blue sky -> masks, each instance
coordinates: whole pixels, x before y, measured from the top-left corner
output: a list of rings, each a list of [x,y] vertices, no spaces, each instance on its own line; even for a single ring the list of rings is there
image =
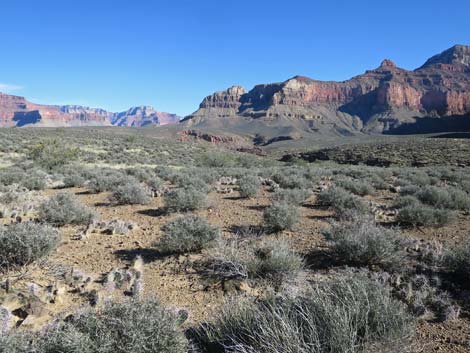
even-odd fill
[[[80,104],[120,111],[136,105],[152,105],[160,110],[186,115],[196,110],[201,100],[210,93],[238,84],[250,89],[256,84],[282,81],[298,74],[324,80],[344,80],[378,66],[382,59],[389,58],[408,70],[418,67],[429,57],[455,44],[470,44],[470,1],[466,0],[348,1],[278,1],[214,0],[188,1],[54,0],[25,0],[20,1],[3,1],[0,7],[0,20],[2,51],[0,57],[0,91],[25,96],[34,102],[56,104]]]

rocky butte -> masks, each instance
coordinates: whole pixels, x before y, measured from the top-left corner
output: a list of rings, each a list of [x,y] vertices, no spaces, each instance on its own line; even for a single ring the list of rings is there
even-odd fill
[[[410,71],[397,67],[393,61],[387,59],[377,68],[343,82],[319,81],[300,76],[294,77],[284,82],[258,85],[248,92],[236,85],[225,91],[215,93],[205,98],[197,111],[184,119],[184,124],[193,128],[230,126],[235,129],[251,129],[256,132],[268,131],[268,135],[274,133],[273,128],[282,126],[282,131],[289,135],[308,132],[325,133],[340,135],[362,132],[386,133],[400,132],[404,127],[424,126],[431,121],[431,125],[437,128],[441,125],[449,124],[449,120],[458,117],[457,122],[459,126],[470,126],[470,46],[457,45],[426,61],[420,68]]]
[[[176,115],[157,111],[148,106],[131,108],[127,111],[119,113],[114,113],[98,108],[91,108],[74,105],[60,106],[35,104],[28,101],[24,98],[0,93],[0,127],[27,126],[59,127],[66,126],[109,126],[113,125],[124,126],[134,126],[138,127],[152,125],[159,125],[174,124],[180,121],[180,117]]]

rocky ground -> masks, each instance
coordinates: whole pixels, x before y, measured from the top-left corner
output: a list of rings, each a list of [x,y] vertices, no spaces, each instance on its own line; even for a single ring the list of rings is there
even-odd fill
[[[126,288],[110,291],[105,280],[110,271],[136,268],[135,260],[139,255],[143,260],[143,297],[156,296],[168,307],[186,310],[190,315],[185,327],[197,325],[215,316],[228,298],[235,296],[254,298],[262,296],[271,285],[265,282],[251,279],[223,280],[208,278],[199,269],[198,264],[213,252],[213,248],[179,254],[162,254],[155,245],[161,239],[164,225],[178,217],[180,213],[166,212],[164,195],[154,195],[149,202],[141,205],[118,205],[110,201],[113,191],[93,193],[88,184],[78,187],[63,187],[57,172],[43,190],[27,191],[30,204],[35,205],[65,191],[74,195],[80,202],[96,211],[98,222],[92,228],[85,225],[67,225],[59,227],[61,240],[59,246],[48,257],[27,266],[2,272],[0,295],[4,307],[11,307],[20,330],[40,330],[55,317],[65,317],[84,306],[93,305],[94,301],[114,297],[118,299],[131,295]],[[292,181],[299,176],[299,172],[321,173],[300,189],[312,194],[299,206],[300,218],[293,227],[274,234],[263,232],[263,212],[274,202],[272,186],[260,185],[255,197],[241,198],[237,184],[221,189],[215,181],[209,189],[207,205],[193,212],[220,228],[224,239],[233,239],[249,227],[251,236],[258,231],[266,242],[284,238],[305,261],[304,280],[312,282],[332,277],[343,270],[345,265],[324,260],[330,246],[323,233],[339,214],[333,208],[318,204],[318,199],[321,192],[335,185],[337,175],[352,173],[350,169],[333,164],[321,165],[286,164],[271,160],[267,157],[255,157],[269,162],[269,168],[288,168],[287,179]],[[459,308],[461,314],[443,322],[432,316],[417,318],[412,348],[413,352],[470,352],[470,306],[468,290],[459,288],[451,291],[452,299]],[[401,227],[402,236],[420,244],[428,244],[436,241],[446,247],[469,242],[470,218],[468,210],[458,210],[455,215],[456,219],[442,226]],[[369,195],[360,196],[364,203],[372,208],[377,222],[387,227],[396,226],[397,211],[393,205],[400,196],[400,189],[393,181],[401,178],[384,176],[385,187],[377,188]],[[200,169],[215,170],[220,174],[233,174],[236,168],[257,170],[262,175],[262,163],[258,162],[248,168],[215,159]],[[148,160],[148,165],[161,166],[161,162],[171,166],[170,171],[184,172],[194,160],[194,156],[168,160],[164,153],[160,152],[163,160]],[[466,141],[447,140],[442,143],[460,151],[458,156],[450,153],[458,165],[451,173],[467,174],[462,146],[468,146]],[[32,207],[31,211],[2,217],[2,224],[38,219],[37,207]],[[74,165],[90,166],[91,160],[90,153],[99,160],[99,148],[114,148],[116,142],[90,148]],[[6,165],[33,158],[27,152],[27,146],[16,155],[4,147],[3,158]],[[146,142],[136,142],[124,135],[121,141],[136,145],[133,150],[146,157],[160,155],[147,148]],[[101,161],[119,171],[124,167],[138,168],[139,164],[130,166],[109,161]],[[403,150],[412,151],[411,147],[394,147],[403,160],[411,160]],[[195,147],[187,147],[186,151],[212,151],[210,144]],[[180,186],[177,181],[166,181],[167,192]],[[126,230],[122,232],[112,227],[116,220]],[[390,147],[374,146],[371,154]],[[160,145],[160,150],[171,149],[171,145]],[[411,176],[417,168],[405,171]],[[426,143],[421,147],[427,151],[430,144]],[[446,188],[441,179],[436,185]],[[423,169],[425,174],[432,174],[432,170]],[[33,301],[27,299],[32,296],[38,297]],[[377,168],[374,173],[380,174]]]

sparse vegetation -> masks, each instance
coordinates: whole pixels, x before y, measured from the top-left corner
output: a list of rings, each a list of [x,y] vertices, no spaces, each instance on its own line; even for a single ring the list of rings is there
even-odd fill
[[[310,163],[299,156],[286,163],[280,160],[285,145],[298,144],[300,150],[313,147],[308,139],[280,141],[239,152],[193,138],[183,143],[159,134],[161,129],[0,129],[0,270],[4,275],[0,282],[0,351],[11,353],[173,352],[290,353],[323,353],[408,352],[407,339],[417,333],[413,340],[431,350],[458,351],[468,325],[468,306],[465,302],[470,283],[467,239],[469,215],[470,173],[466,155],[432,156],[411,136],[399,140],[414,148],[376,149],[376,143],[362,144],[361,148],[342,147],[343,151],[360,151],[340,158],[342,165],[329,161]],[[50,161],[31,158],[31,146],[57,139],[58,150],[68,146],[77,153],[68,161],[60,161],[57,155]],[[157,291],[168,305],[184,306],[184,310],[138,301]],[[62,308],[81,305],[81,310],[63,321]],[[470,147],[467,140],[451,141],[452,151]],[[84,187],[70,195],[59,191],[63,187]],[[219,311],[223,298],[230,298],[229,307]],[[422,321],[415,331],[410,314]],[[338,143],[332,140],[315,144],[325,146]],[[181,328],[180,323],[189,315],[191,320]],[[443,332],[441,322],[450,321]],[[320,234],[325,227],[326,242]],[[99,211],[102,221],[94,220]]]

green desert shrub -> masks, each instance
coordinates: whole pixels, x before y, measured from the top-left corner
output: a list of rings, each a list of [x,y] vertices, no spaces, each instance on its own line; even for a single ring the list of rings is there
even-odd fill
[[[37,339],[32,342],[31,352],[44,353],[56,353],[60,352],[75,353],[126,353],[130,352],[149,353],[187,353],[188,343],[180,326],[182,320],[179,315],[162,307],[160,303],[154,299],[144,301],[130,300],[118,303],[108,302],[102,307],[96,310],[86,310],[74,315],[67,321],[51,326],[38,335]]]
[[[299,217],[299,211],[297,207],[290,205],[286,203],[276,203],[264,210],[263,218],[264,222],[264,226],[268,231],[273,232],[279,232],[285,230],[291,230],[298,221]]]
[[[339,187],[331,187],[320,192],[317,201],[320,205],[332,208],[337,212],[338,216],[341,216],[350,212],[363,213],[367,213],[368,209],[367,205],[357,196]]]
[[[260,183],[259,178],[253,175],[247,175],[239,179],[238,183],[240,196],[244,198],[252,198],[256,196],[260,187]]]
[[[363,181],[344,178],[342,178],[336,181],[336,185],[356,195],[363,196],[368,195],[372,195],[375,191],[372,185],[370,185],[367,181]]]
[[[404,183],[419,186],[425,186],[434,184],[438,182],[437,178],[433,178],[428,175],[425,171],[417,170],[411,171],[407,170],[403,170],[405,171],[400,172],[398,181],[402,180],[403,185]]]
[[[65,165],[73,161],[78,159],[80,150],[77,148],[71,148],[58,139],[54,139],[52,140],[46,140],[41,142],[35,146],[31,148],[29,152],[28,157],[32,160],[38,165],[45,169],[50,170],[56,169]]]
[[[161,252],[168,253],[180,253],[198,251],[204,248],[211,246],[214,242],[220,238],[220,232],[219,228],[209,224],[206,219],[193,215],[184,215],[164,225],[162,229],[163,231],[163,235],[161,239],[156,245]]]
[[[30,190],[44,190],[46,187],[46,178],[47,174],[40,170],[34,169],[24,170],[18,167],[10,167],[12,168],[7,168],[0,172],[0,184],[4,185],[8,185],[17,184],[22,186]]]
[[[18,167],[14,166],[14,167],[5,168],[1,170],[0,171],[0,183],[3,185],[8,185],[17,184],[26,177],[25,172],[24,170]]]
[[[127,178],[122,172],[114,170],[98,170],[90,175],[90,181],[88,185],[89,190],[94,193],[99,193],[107,191],[113,191],[116,185],[123,184]]]
[[[206,181],[196,175],[191,175],[184,172],[178,172],[180,173],[175,173],[172,179],[172,183],[176,184],[180,188],[187,188],[199,190],[202,192],[208,193],[210,191],[210,187]]]
[[[86,180],[85,179],[81,174],[77,173],[71,174],[73,173],[68,173],[70,174],[65,175],[63,179],[64,187],[66,188],[77,187],[81,187],[85,184]]]
[[[325,234],[330,243],[330,248],[334,257],[339,261],[349,265],[358,266],[379,266],[385,269],[395,269],[402,265],[402,261],[404,257],[403,244],[403,240],[400,235],[396,230],[384,228],[375,224],[372,219],[364,218],[360,218],[354,222],[334,224]]]
[[[166,209],[171,212],[183,212],[196,210],[205,207],[207,202],[207,197],[206,193],[197,189],[191,187],[189,188],[178,188],[171,191],[164,195],[164,204]]]
[[[138,181],[146,183],[153,179],[156,176],[154,171],[153,170],[149,168],[144,168],[138,167],[136,168],[132,168],[126,169],[126,173],[130,176],[131,176],[138,180]]]
[[[298,173],[296,169],[292,170],[280,171],[274,174],[271,178],[277,183],[278,183],[281,188],[290,189],[307,189],[311,186],[312,182],[307,179],[305,175]]]
[[[382,352],[393,347],[397,351],[404,351],[413,332],[413,321],[403,305],[392,297],[388,289],[364,276],[354,276],[350,278],[341,278],[337,280],[323,282],[309,289],[305,295],[295,297],[283,296],[271,297],[253,302],[247,299],[236,299],[229,302],[212,322],[204,323],[194,333],[196,343],[202,351],[220,353],[229,351],[238,352],[276,353],[281,352],[312,353],[361,353],[367,348],[371,351]]]
[[[275,191],[273,196],[273,200],[280,203],[286,203],[292,205],[300,205],[304,203],[312,194],[309,190],[303,189],[279,189]]]
[[[10,267],[21,266],[38,260],[46,256],[56,248],[59,242],[59,236],[57,230],[49,226],[30,222],[18,223],[0,227],[0,267]]]
[[[164,180],[157,176],[156,176],[151,179],[147,181],[146,180],[146,185],[147,185],[153,190],[161,190],[164,186]]]
[[[149,192],[141,185],[134,178],[133,180],[129,180],[123,184],[117,186],[113,193],[112,192],[111,200],[116,203],[120,205],[149,204],[150,200]]]
[[[453,247],[447,250],[444,256],[444,263],[448,270],[455,275],[464,283],[468,285],[470,284],[470,243],[465,243],[465,244]]]
[[[25,171],[25,176],[18,183],[29,190],[44,190],[47,186],[46,180],[48,176],[45,172],[39,169],[36,169],[32,168],[34,169],[29,169]]]
[[[55,195],[44,202],[39,206],[38,213],[39,219],[57,226],[62,226],[68,224],[76,225],[81,224],[90,224],[96,216],[95,212],[90,208],[82,203],[73,195],[69,193],[62,192]]]
[[[470,180],[463,180],[461,181],[460,182],[460,188],[464,191],[465,191],[470,194]]]
[[[196,161],[197,165],[202,167],[221,168],[234,167],[237,165],[236,156],[231,153],[220,151],[210,151],[197,156]]]
[[[399,209],[410,206],[418,206],[421,204],[419,200],[415,197],[411,195],[405,195],[397,198],[394,203],[394,207]]]
[[[397,217],[397,221],[402,224],[406,225],[417,226],[443,226],[451,222],[455,219],[455,213],[450,210],[446,209],[439,209],[421,204],[414,204],[399,209]]]
[[[457,210],[470,210],[470,195],[464,191],[453,188],[441,188],[434,186],[427,186],[422,188],[414,194],[422,202],[429,205],[440,208],[445,208]]]

